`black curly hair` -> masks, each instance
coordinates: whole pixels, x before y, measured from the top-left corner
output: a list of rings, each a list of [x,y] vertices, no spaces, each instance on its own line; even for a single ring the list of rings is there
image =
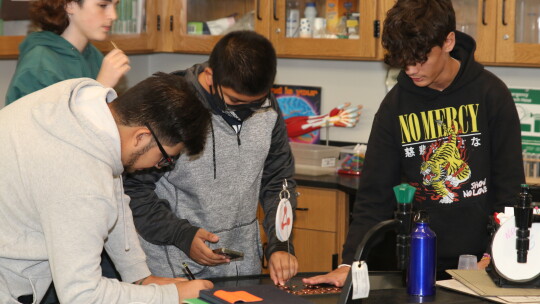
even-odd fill
[[[158,72],[137,84],[110,103],[110,107],[114,110],[116,122],[121,125],[130,126],[142,126],[149,125],[163,144],[170,146],[183,142],[188,155],[195,155],[201,152],[204,147],[207,133],[210,127],[210,113],[199,100],[190,84],[180,76]]]
[[[382,45],[386,52],[384,58],[384,62],[393,67],[404,68],[409,65],[413,65],[427,61],[427,56],[433,47],[438,46],[442,47],[447,38],[448,34],[456,30],[455,12],[452,5],[451,0],[398,0],[394,6],[388,11],[384,24],[382,39]]]

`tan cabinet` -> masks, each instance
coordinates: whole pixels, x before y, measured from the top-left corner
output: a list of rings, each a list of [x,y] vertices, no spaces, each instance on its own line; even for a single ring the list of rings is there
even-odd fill
[[[25,36],[0,36],[0,58],[4,59],[15,58],[17,57],[19,53],[18,48],[19,44],[23,41]]]
[[[474,37],[477,42],[476,57],[478,61],[489,64],[540,65],[540,46],[538,25],[540,9],[540,2],[529,0],[453,0],[456,16],[457,29]]]
[[[159,39],[159,33],[158,29],[163,25],[157,23],[162,22],[156,18],[157,14],[158,6],[161,1],[157,0],[146,0],[146,32],[139,34],[111,35],[107,41],[93,41],[92,43],[102,51],[107,52],[113,49],[112,44],[108,41],[113,41],[119,48],[128,54],[137,54],[150,53],[155,51],[157,47],[157,42]]]
[[[114,35],[110,38],[123,50],[128,54],[159,52],[171,52],[209,54],[221,35],[200,35],[189,29],[195,24],[233,16],[237,19],[249,20],[250,28],[269,38],[275,47],[279,57],[325,59],[370,60],[382,60],[384,52],[380,44],[380,36],[386,11],[394,4],[395,0],[350,0],[354,5],[353,11],[360,15],[355,39],[301,38],[287,37],[286,20],[288,1],[298,2],[299,18],[304,17],[303,12],[307,2],[315,2],[318,17],[326,18],[328,4],[335,1],[341,4],[347,0],[164,0],[146,0],[146,33],[132,35]],[[533,0],[452,0],[456,11],[457,29],[465,32],[476,38],[477,44],[476,59],[485,64],[496,65],[529,66],[540,66],[540,2]],[[0,36],[0,58],[16,58],[18,54],[18,46],[25,36]],[[109,51],[113,46],[108,42],[93,42],[103,51]]]
[[[298,186],[297,190],[300,194],[294,223],[292,243],[294,244],[296,254],[299,264],[299,272],[322,272],[331,271],[333,266],[341,264],[341,253],[348,229],[348,196],[343,192],[338,190]],[[262,212],[259,212],[259,219],[262,223]],[[266,239],[263,234],[263,243]]]
[[[252,20],[252,29],[269,38],[274,45],[279,57],[315,58],[342,59],[375,59],[378,41],[376,27],[378,1],[367,1],[353,0],[355,10],[360,14],[357,39],[293,38],[286,37],[286,26],[287,0],[186,0],[174,1],[170,0],[168,4],[172,9],[173,14],[169,15],[166,19],[182,20],[172,31],[173,51],[177,52],[198,53],[209,53],[220,36],[188,34],[189,23],[215,20],[233,15]],[[315,0],[318,17],[326,17],[327,0]],[[298,4],[299,18],[304,17],[303,11],[308,0],[294,0]]]
[[[506,64],[533,65],[540,65],[540,2],[532,0],[498,0],[497,24],[496,62]]]
[[[286,0],[274,0],[272,7],[272,14],[270,18],[271,25],[270,38],[274,45],[279,56],[284,57],[319,58],[344,59],[375,59],[377,46],[379,40],[376,22],[378,18],[377,15],[377,7],[378,1],[357,1],[356,6],[360,16],[358,30],[359,35],[357,39],[331,39],[309,38],[286,38]],[[328,5],[327,1],[316,1],[319,11],[318,15],[322,17],[326,17],[325,7]],[[303,16],[303,11],[306,1],[299,1],[300,15]]]
[[[533,66],[540,65],[540,30],[539,26],[540,16],[540,2],[532,0],[453,0],[456,15],[457,29],[469,34],[477,40],[477,46],[476,57],[478,61],[488,64],[503,65],[524,65]]]
[[[158,27],[159,29],[158,23],[163,21],[156,19],[159,0],[146,0],[146,32],[139,34],[111,35],[107,41],[93,41],[92,43],[102,51],[107,52],[113,49],[112,44],[108,41],[113,41],[119,48],[128,54],[136,54],[151,53],[155,51],[157,47],[157,43],[159,39],[159,34]]]
[[[540,2],[533,0],[452,0],[456,16],[457,30],[464,32],[472,36],[477,41],[476,59],[480,62],[491,65],[534,66],[540,66]],[[385,0],[386,11],[393,4],[394,0]]]
[[[104,52],[110,51],[113,47],[109,41],[110,40],[114,41],[120,49],[129,54],[134,54],[149,53],[155,51],[157,40],[157,19],[156,19],[158,0],[146,0],[146,31],[140,34],[118,35],[112,35],[107,41],[101,42],[91,42]],[[18,45],[24,40],[25,36],[0,36],[0,58],[17,58],[19,54]]]
[[[168,51],[186,53],[194,53],[209,54],[212,49],[222,35],[215,35],[203,34],[197,33],[201,30],[189,30],[189,27],[202,27],[201,22],[213,21],[232,16],[237,20],[241,19],[249,21],[253,30],[267,36],[269,23],[267,13],[269,11],[268,0],[229,0],[225,1],[221,0],[170,0],[168,4],[169,8],[166,18],[168,20],[180,20],[172,28],[168,28],[169,32],[169,37],[165,39],[170,42],[163,51]]]

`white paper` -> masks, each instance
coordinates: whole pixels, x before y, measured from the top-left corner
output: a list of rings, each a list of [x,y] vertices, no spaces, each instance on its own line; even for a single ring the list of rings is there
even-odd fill
[[[353,290],[352,297],[353,300],[357,299],[366,298],[369,296],[370,286],[368,270],[367,262],[366,264],[364,261],[356,261],[351,266]]]
[[[463,284],[458,281],[454,279],[450,279],[448,280],[441,280],[436,282],[436,285],[442,287],[453,290],[487,299],[487,300],[500,303],[540,303],[540,296],[505,296],[493,297],[495,296],[487,297],[481,296]]]

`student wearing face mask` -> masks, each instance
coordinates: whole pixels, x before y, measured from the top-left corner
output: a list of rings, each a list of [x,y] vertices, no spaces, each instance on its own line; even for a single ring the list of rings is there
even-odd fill
[[[15,73],[11,81],[6,97],[6,105],[26,95],[55,83],[68,79],[84,77],[95,79],[106,87],[114,87],[123,75],[127,73],[130,69],[128,57],[119,49],[114,49],[105,56],[91,44],[90,40],[102,41],[106,39],[114,21],[117,19],[116,6],[119,0],[37,0],[31,2],[30,15],[33,23],[39,30],[28,35],[19,47],[20,52],[19,59]]]
[[[292,245],[288,251],[287,243],[279,242],[275,232],[275,221],[280,192],[286,179],[290,193],[295,193],[294,163],[288,140],[286,127],[274,96],[270,92],[276,73],[276,56],[274,48],[266,38],[252,31],[237,31],[224,36],[215,46],[207,63],[198,64],[186,70],[173,73],[185,76],[195,89],[199,98],[212,114],[212,122],[204,151],[195,159],[182,154],[175,168],[171,171],[129,175],[124,182],[126,194],[130,196],[134,219],[149,266],[153,273],[168,277],[183,276],[182,262],[186,262],[197,278],[206,278],[230,276],[260,274],[263,254],[256,214],[258,201],[265,212],[264,228],[268,237],[268,245],[265,253],[268,258],[270,274],[274,282],[282,284],[297,273],[297,263]],[[213,253],[212,249],[223,247],[243,252],[242,260],[231,260],[221,255]],[[295,209],[296,197],[291,194],[290,202]]]

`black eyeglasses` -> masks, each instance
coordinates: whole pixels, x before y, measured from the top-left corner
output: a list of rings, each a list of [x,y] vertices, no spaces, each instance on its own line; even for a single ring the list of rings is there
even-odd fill
[[[169,166],[174,165],[175,162],[173,158],[170,157],[161,144],[158,139],[151,127],[150,128],[149,124],[145,124],[145,125],[151,133],[153,136],[155,140],[157,145],[163,156],[159,162],[158,161],[157,166],[161,168]]]

